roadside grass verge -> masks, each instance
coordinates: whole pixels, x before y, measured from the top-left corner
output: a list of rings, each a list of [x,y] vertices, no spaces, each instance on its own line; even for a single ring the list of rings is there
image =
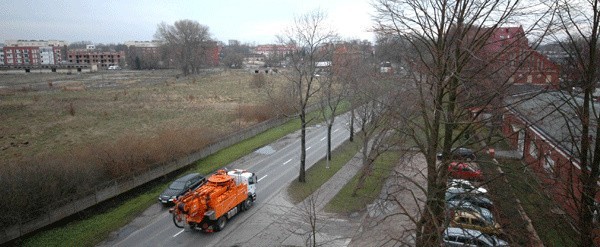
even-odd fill
[[[401,155],[398,151],[387,151],[381,155],[375,162],[373,172],[366,180],[364,188],[357,191],[357,196],[353,197],[352,193],[358,181],[360,171],[354,176],[350,182],[346,184],[330,202],[326,205],[324,210],[327,212],[340,213],[349,213],[359,211],[366,208],[366,206],[378,197],[385,181],[391,173],[390,171],[397,165]]]
[[[488,154],[483,154],[478,157],[480,167],[488,180],[482,185],[488,189],[490,198],[494,202],[495,208],[496,221],[501,225],[506,235],[501,237],[508,241],[513,245],[520,246],[529,246],[529,235],[526,230],[527,223],[520,215],[515,199],[517,198],[515,194],[515,189],[511,183],[512,178],[508,178],[509,183],[504,182],[504,178],[497,169],[498,165],[493,162]],[[506,163],[504,161],[500,161],[500,168],[506,173],[507,171],[504,167]]]
[[[10,242],[14,245],[25,246],[93,246],[103,241],[112,232],[124,226],[150,206],[157,202],[157,197],[171,181],[159,183],[129,198],[119,203],[117,198],[113,199],[115,205],[100,212],[93,212],[67,223],[60,223],[47,229]],[[176,176],[190,172],[197,172],[208,174],[252,152],[257,149],[299,129],[300,125],[299,119],[295,118],[278,127],[271,129],[239,143],[233,145],[194,163],[190,168],[185,169],[172,176]],[[308,115],[318,121],[323,121],[319,111],[314,111]]]
[[[300,203],[309,196],[326,182],[349,161],[350,161],[355,154],[360,150],[361,145],[361,141],[359,138],[355,138],[354,142],[346,141],[336,149],[332,151],[332,159],[330,162],[330,169],[326,168],[327,163],[326,159],[322,159],[306,171],[306,183],[300,183],[296,178],[288,187],[288,194],[294,204]]]
[[[521,246],[530,246],[529,235],[526,229],[527,222],[521,217],[516,204],[516,198],[520,201],[524,211],[530,219],[539,237],[546,246],[578,246],[579,235],[570,225],[569,221],[565,218],[552,212],[557,207],[555,202],[547,196],[543,186],[529,167],[520,160],[498,159],[498,164],[492,161],[489,155],[483,154],[479,157],[481,170],[489,180],[484,186],[488,187],[491,198],[496,205],[496,211],[499,221],[506,233],[506,237],[512,245]],[[500,150],[508,150],[512,149],[501,134],[493,134],[491,145]],[[503,175],[498,171],[498,167],[505,173]],[[484,129],[485,131],[489,131],[488,127]],[[508,182],[503,181],[505,177]],[[483,132],[487,136],[488,132]]]
[[[534,227],[543,243],[548,246],[578,246],[579,234],[572,228],[567,220],[562,216],[552,212],[556,207],[556,203],[550,198],[545,193],[542,186],[528,166],[520,161],[512,160],[499,160],[500,166],[509,182],[509,185],[504,185],[490,190],[501,195],[501,199],[493,201],[505,204],[500,206],[500,211],[508,210],[515,211],[514,199],[519,199],[523,208],[528,216],[531,220]],[[506,212],[501,216],[509,217],[508,221],[504,225],[513,229],[513,235],[521,234],[525,236],[517,236],[520,246],[523,240],[527,238],[527,232],[523,230],[523,226],[518,225],[514,226],[514,222],[520,218],[519,214],[514,214],[514,212]],[[483,171],[493,175],[494,170],[497,174],[497,169],[488,170]]]
[[[14,245],[25,246],[93,246],[99,243],[103,240],[113,231],[125,225],[143,211],[154,203],[157,203],[157,196],[166,188],[167,184],[163,184],[154,187],[148,191],[136,196],[102,213],[94,215],[70,222],[64,225],[40,232],[26,239],[21,243],[14,242]]]

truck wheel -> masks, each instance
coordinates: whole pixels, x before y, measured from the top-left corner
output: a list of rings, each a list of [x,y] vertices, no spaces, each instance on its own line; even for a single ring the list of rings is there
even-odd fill
[[[244,210],[247,210],[251,208],[253,204],[253,202],[251,198],[249,197],[245,200],[244,205]]]
[[[184,228],[185,224],[185,222],[183,216],[180,214],[173,213],[173,221],[176,227],[180,228]]]
[[[215,231],[221,231],[223,228],[224,230],[224,228],[226,224],[226,220],[227,222],[225,215],[224,215],[220,217],[217,221],[215,225]]]

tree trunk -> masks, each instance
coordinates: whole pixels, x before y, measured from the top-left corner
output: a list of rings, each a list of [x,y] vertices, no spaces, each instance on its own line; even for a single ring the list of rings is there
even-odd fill
[[[306,116],[305,109],[302,109],[301,112],[300,116],[301,122],[301,150],[300,167],[298,179],[298,181],[302,183],[306,182],[305,175],[306,152]]]
[[[330,162],[332,157],[331,152],[331,140],[333,123],[329,123],[327,127],[327,158]]]
[[[349,126],[350,134],[349,141],[352,142],[354,141],[354,121],[355,115],[355,111],[352,107],[351,112],[351,117]]]
[[[354,189],[352,193],[353,198],[354,197],[358,195],[357,194],[358,190],[364,187],[364,183],[369,172],[371,164],[369,163],[368,154],[368,142],[369,142],[368,138],[364,138],[363,141],[363,146],[361,150],[362,152],[362,159],[361,163],[362,167],[360,172],[361,172],[360,176]]]

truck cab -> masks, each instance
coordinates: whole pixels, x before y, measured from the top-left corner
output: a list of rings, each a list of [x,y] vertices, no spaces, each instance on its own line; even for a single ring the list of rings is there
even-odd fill
[[[248,185],[248,191],[249,195],[252,199],[252,201],[256,201],[256,185],[258,181],[256,174],[254,173],[249,172],[245,170],[237,169],[235,169],[228,172],[228,175],[232,176],[235,180],[236,184],[245,183]]]

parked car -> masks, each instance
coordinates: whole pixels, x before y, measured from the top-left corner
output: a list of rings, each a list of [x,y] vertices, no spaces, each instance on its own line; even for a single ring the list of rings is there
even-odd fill
[[[158,199],[161,203],[165,204],[172,203],[174,199],[190,191],[195,189],[206,182],[206,178],[198,173],[192,173],[181,177],[172,182],[167,189],[166,189],[159,195]]]
[[[460,147],[462,148],[456,148],[452,150],[449,159],[452,160],[462,160],[471,161],[476,160],[476,156],[474,151],[472,149],[466,148]],[[438,160],[442,160],[443,156],[441,152],[437,154],[437,158]]]
[[[446,191],[445,198],[447,203],[454,203],[459,204],[463,202],[468,202],[474,205],[485,208],[491,210],[493,209],[493,203],[490,199],[483,195],[470,193],[464,189],[456,188],[450,188]]]
[[[470,192],[470,193],[481,194],[486,194],[487,192],[486,188],[478,187],[474,186],[470,181],[463,179],[450,179],[448,182],[448,188],[461,188],[466,190]]]
[[[473,247],[482,247],[505,246],[509,246],[507,242],[498,238],[494,236],[491,236],[476,230],[459,228],[455,227],[449,227],[444,230],[443,239],[444,245],[450,247],[462,247],[466,246]]]
[[[483,175],[477,164],[473,162],[465,163],[467,162],[451,162],[448,166],[448,170],[450,178],[460,179],[471,180],[475,180],[479,181],[483,180]]]
[[[495,222],[494,216],[493,215],[489,209],[482,207],[477,206],[467,201],[461,200],[451,200],[446,203],[446,210],[450,213],[448,214],[452,214],[452,212],[456,210],[471,211],[479,213],[484,219],[490,222]]]
[[[486,219],[479,213],[475,211],[468,211],[458,209],[460,210],[452,210],[450,216],[450,226],[455,227],[471,229],[480,231],[487,234],[494,235],[498,235],[502,233],[500,225],[494,221],[490,221]]]

